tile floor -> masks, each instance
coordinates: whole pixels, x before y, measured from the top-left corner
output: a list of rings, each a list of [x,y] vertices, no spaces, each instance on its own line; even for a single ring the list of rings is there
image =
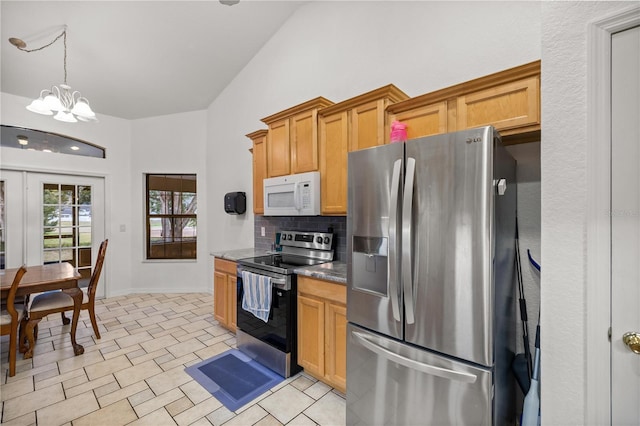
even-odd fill
[[[15,377],[8,378],[8,336],[2,336],[0,395],[3,425],[73,426],[88,425],[153,425],[343,425],[345,421],[345,400],[343,394],[303,373],[290,378],[235,412],[229,411],[186,373],[183,369],[235,346],[235,336],[219,326],[212,314],[212,296],[208,294],[138,294],[104,299],[98,302],[96,308],[102,339],[95,339],[87,313],[83,310],[78,326],[77,341],[85,347],[85,354],[75,357],[70,342],[69,325],[63,326],[59,314],[50,316],[39,323],[39,334],[33,359],[25,360],[18,354],[17,371]]]

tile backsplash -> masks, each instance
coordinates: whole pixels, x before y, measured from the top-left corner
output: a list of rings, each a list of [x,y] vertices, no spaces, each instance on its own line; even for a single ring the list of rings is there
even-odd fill
[[[292,217],[270,216],[266,216],[254,215],[254,246],[256,249],[271,250],[275,239],[275,233],[282,230],[311,231],[328,232],[329,228],[333,228],[335,254],[333,259],[346,262],[346,216],[296,216]],[[261,237],[261,228],[265,227],[265,236]]]

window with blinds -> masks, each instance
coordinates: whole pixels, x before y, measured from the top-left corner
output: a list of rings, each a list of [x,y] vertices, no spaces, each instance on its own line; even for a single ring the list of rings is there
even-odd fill
[[[147,259],[196,259],[197,245],[197,205],[196,174],[146,174],[146,221]]]

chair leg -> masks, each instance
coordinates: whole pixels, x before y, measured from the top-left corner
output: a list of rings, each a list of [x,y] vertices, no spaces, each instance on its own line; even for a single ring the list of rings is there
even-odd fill
[[[94,303],[89,303],[88,309],[91,322],[94,333],[97,339],[101,339],[101,337],[98,329],[97,320],[96,322],[95,308]]]
[[[61,312],[61,317],[63,325],[67,325],[70,324],[70,320],[71,321],[67,316],[66,318],[65,312]]]
[[[19,338],[19,351],[23,354],[28,350],[27,339],[25,332],[25,328],[27,323],[27,318],[23,317],[20,322],[19,330],[18,334]]]
[[[28,340],[29,348],[24,354],[24,359],[29,359],[33,357],[35,344],[35,338],[37,338],[37,325],[41,319],[40,318],[36,319],[29,319],[26,325],[25,329],[25,333]],[[36,336],[34,339],[34,328]]]
[[[18,324],[12,321],[11,328],[10,336],[9,353],[9,377],[15,376],[16,370],[16,349],[18,329]]]

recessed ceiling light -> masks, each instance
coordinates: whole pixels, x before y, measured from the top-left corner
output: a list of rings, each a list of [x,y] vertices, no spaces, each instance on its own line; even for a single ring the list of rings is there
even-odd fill
[[[80,149],[78,146],[71,146],[70,149],[76,151]]]
[[[28,144],[28,138],[26,136],[22,135],[18,135],[17,138],[20,145],[24,145],[23,146]]]

